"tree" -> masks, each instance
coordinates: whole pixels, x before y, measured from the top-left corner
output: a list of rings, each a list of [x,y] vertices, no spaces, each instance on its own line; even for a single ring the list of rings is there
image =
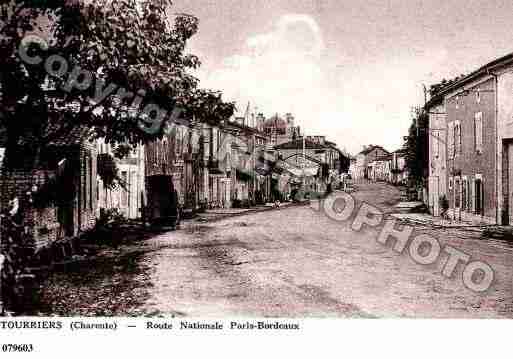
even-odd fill
[[[233,114],[234,104],[223,102],[218,92],[198,89],[198,80],[190,73],[201,64],[197,57],[186,53],[186,43],[198,30],[198,20],[192,16],[171,14],[172,1],[168,0],[50,0],[46,1],[34,0],[19,1],[9,0],[0,4],[0,50],[3,55],[0,59],[0,106],[1,110],[0,125],[7,137],[6,165],[10,167],[16,166],[20,157],[33,158],[32,165],[37,166],[40,152],[46,145],[68,136],[78,128],[87,128],[92,138],[104,138],[107,143],[125,145],[125,152],[134,146],[162,136],[162,130],[171,118],[182,115],[204,119],[206,107],[210,110],[209,118],[218,119]]]
[[[465,76],[466,75],[462,74],[454,78],[449,80],[445,79],[443,79],[438,83],[436,83],[430,86],[429,91],[430,96],[433,97],[437,95],[440,91],[453,84],[465,77]]]
[[[406,167],[408,168],[410,180],[417,186],[422,185],[424,180],[427,175],[426,171],[428,167],[429,155],[428,121],[429,119],[427,114],[423,108],[419,107],[412,109],[412,123],[409,128],[408,135],[405,139],[404,148],[406,155]]]

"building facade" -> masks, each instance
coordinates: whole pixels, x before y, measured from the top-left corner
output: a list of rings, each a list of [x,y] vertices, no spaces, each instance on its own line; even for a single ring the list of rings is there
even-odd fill
[[[434,98],[426,108],[429,118],[429,167],[428,190],[428,205],[430,212],[437,216],[440,215],[440,204],[444,199],[448,200],[451,196],[448,192],[448,182],[449,184],[448,173],[447,153],[448,136],[447,115],[443,98]],[[451,134],[452,138],[455,135]]]
[[[477,220],[487,223],[509,224],[513,222],[513,154],[513,130],[510,125],[513,114],[513,53],[494,61],[452,84],[443,88],[430,100],[426,109],[430,114],[430,175],[429,179],[430,207],[432,213],[439,214],[440,210],[436,203],[436,197],[446,195],[449,203],[449,213],[452,218]]]
[[[385,155],[378,157],[370,162],[368,166],[369,171],[368,172],[368,178],[373,181],[387,182],[390,183],[392,182],[392,163],[393,157],[390,153],[390,155]]]
[[[106,209],[117,209],[127,218],[134,219],[141,218],[146,201],[145,188],[144,146],[140,145],[135,150],[130,152],[125,158],[121,159],[115,158],[111,146],[102,139],[97,140],[97,150],[99,156],[108,155],[114,158],[117,167],[122,185],[115,188],[108,188],[104,185],[102,180],[98,177],[98,204],[99,210]]]
[[[371,167],[368,167],[371,163],[379,158],[389,154],[389,152],[380,146],[373,145],[369,145],[364,147],[363,151],[356,155],[356,163],[354,167],[354,172],[353,179],[357,180],[368,179],[370,178]]]
[[[342,168],[342,163],[348,162],[334,143],[325,140],[325,136],[306,136],[295,140],[284,143],[275,147],[277,158],[290,177],[289,181],[305,186],[304,190],[319,192],[324,192],[329,189],[333,189],[339,185]]]
[[[0,211],[7,211],[14,200],[20,216],[21,222],[35,251],[50,247],[56,241],[77,236],[81,233],[93,228],[96,222],[97,208],[97,183],[96,179],[97,163],[96,144],[82,139],[87,137],[84,129],[79,129],[71,133],[67,138],[52,143],[43,150],[41,156],[41,164],[38,168],[30,170],[24,169],[3,169],[1,174],[0,189]]]

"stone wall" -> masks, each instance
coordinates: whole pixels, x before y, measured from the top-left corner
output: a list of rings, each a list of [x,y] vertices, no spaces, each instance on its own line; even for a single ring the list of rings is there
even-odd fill
[[[59,238],[60,228],[58,221],[56,207],[50,206],[47,208],[36,208],[32,205],[30,192],[33,186],[40,187],[48,181],[55,173],[51,171],[34,170],[32,171],[15,171],[3,172],[1,176],[0,189],[0,209],[3,212],[9,209],[9,201],[18,197],[19,205],[19,210],[23,217],[23,225],[26,229],[34,247],[36,250],[48,245],[55,241]]]

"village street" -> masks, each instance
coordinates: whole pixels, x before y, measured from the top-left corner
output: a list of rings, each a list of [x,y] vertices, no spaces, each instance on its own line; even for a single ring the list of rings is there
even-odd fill
[[[442,242],[448,242],[467,253],[476,255],[491,264],[497,275],[497,281],[487,294],[478,295],[465,288],[461,282],[461,271],[451,281],[440,275],[440,266],[423,267],[413,262],[406,254],[400,255],[376,242],[375,231],[352,232],[348,224],[336,223],[307,207],[295,207],[287,209],[244,216],[209,224],[193,224],[180,231],[167,233],[151,240],[151,244],[161,248],[143,259],[153,270],[151,277],[150,297],[143,306],[146,312],[183,316],[206,316],[367,317],[513,317],[513,295],[511,279],[513,264],[513,247],[504,242],[482,239],[477,234],[459,230],[428,231],[439,236]],[[383,184],[364,185],[354,196],[389,210],[400,196],[396,188]]]
[[[513,247],[506,242],[481,237],[478,232],[458,229],[417,228],[437,236],[443,244],[451,245],[490,264],[496,272],[496,280],[489,291],[480,295],[465,288],[461,280],[461,268],[451,280],[440,275],[445,257],[432,266],[425,267],[415,263],[406,253],[401,255],[376,241],[377,230],[367,228],[361,232],[351,231],[349,223],[337,223],[306,205],[251,214],[209,223],[194,222],[184,223],[182,229],[158,235],[125,249],[119,249],[95,264],[71,267],[50,277],[45,286],[44,300],[49,311],[67,315],[142,315],[212,317],[240,316],[291,317],[352,317],[491,318],[513,317]],[[354,197],[373,204],[390,213],[400,194],[396,188],[385,184],[360,185]]]

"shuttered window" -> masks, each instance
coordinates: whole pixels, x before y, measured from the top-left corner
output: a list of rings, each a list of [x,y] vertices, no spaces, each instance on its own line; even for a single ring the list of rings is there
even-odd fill
[[[452,122],[448,124],[448,155],[449,159],[455,158],[454,157],[454,122]]]
[[[454,184],[455,202],[455,208],[460,208],[461,206],[461,190],[462,190],[461,186],[461,182],[460,178],[455,178]]]
[[[468,207],[467,208],[468,201],[467,182],[467,178],[463,176],[463,180],[461,184],[461,199],[462,197],[461,205],[461,209],[464,211],[466,211]]]
[[[456,121],[454,127],[454,151],[455,155],[460,154],[461,154],[462,149],[461,134],[461,126],[459,122],[460,121]]]
[[[123,206],[127,206],[128,202],[128,192],[126,189],[122,189],[121,192],[121,205]],[[121,177],[124,184],[127,185],[128,183],[128,176],[127,171],[122,171],[121,173]]]
[[[475,150],[480,153],[482,153],[483,149],[483,116],[482,112],[479,112],[475,114],[474,124],[475,132]]]
[[[472,195],[472,189],[471,178],[468,178],[465,185],[467,186],[467,195],[468,199],[467,204],[467,211],[470,212],[472,211],[473,202]]]
[[[438,158],[439,154],[440,138],[440,132],[436,130],[433,130],[432,134],[433,144],[433,153],[436,158]]]
[[[93,202],[94,200],[94,192],[93,179],[94,181],[93,174],[93,162],[91,157],[89,157],[89,174],[88,172],[89,178],[89,209],[92,211],[94,208]]]
[[[484,196],[483,186],[483,182],[481,178],[476,178],[475,183],[475,196],[476,200],[475,211],[476,214],[483,214],[484,201],[483,194]]]
[[[471,180],[471,191],[472,209],[472,213],[475,213],[476,211],[476,197],[475,184],[475,180],[473,177]]]

